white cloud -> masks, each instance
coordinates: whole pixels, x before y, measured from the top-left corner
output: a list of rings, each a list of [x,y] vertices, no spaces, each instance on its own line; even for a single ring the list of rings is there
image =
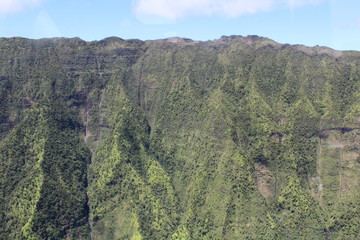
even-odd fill
[[[153,19],[157,19],[155,22],[159,19],[167,21],[176,21],[176,19],[182,18],[191,15],[218,15],[228,17],[237,17],[246,14],[252,14],[258,12],[268,11],[280,7],[287,7],[292,9],[298,7],[311,4],[317,4],[328,0],[221,0],[178,0],[180,1],[172,0],[133,0],[135,14],[140,21],[147,23]]]
[[[0,14],[5,14],[17,12],[22,10],[28,7],[36,6],[40,4],[42,0],[0,0]]]
[[[36,37],[41,38],[46,38],[57,37],[61,36],[61,34],[58,28],[48,13],[44,10],[43,10],[37,15],[34,27],[34,33]]]

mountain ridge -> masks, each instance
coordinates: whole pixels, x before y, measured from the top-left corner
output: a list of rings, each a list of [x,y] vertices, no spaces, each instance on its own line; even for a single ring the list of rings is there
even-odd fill
[[[360,160],[359,118],[360,114],[360,53],[355,51],[338,51],[321,47],[310,48],[299,45],[279,44],[269,39],[256,36],[231,36],[212,41],[194,41],[184,38],[173,38],[144,41],[135,39],[125,40],[115,37],[89,42],[76,38],[65,38],[32,40],[20,38],[0,39],[0,174],[0,239],[275,239],[357,239],[360,233],[358,221],[360,214],[358,191]]]
[[[31,41],[36,41],[40,42],[45,41],[59,41],[66,40],[73,41],[77,40],[88,44],[100,42],[114,42],[118,41],[123,42],[123,41],[128,42],[162,42],[179,43],[183,44],[186,43],[190,44],[199,43],[232,43],[237,40],[250,45],[255,42],[263,42],[272,43],[268,45],[270,45],[286,47],[290,46],[299,48],[314,49],[314,53],[323,51],[325,52],[329,51],[340,52],[360,52],[357,50],[339,50],[326,46],[321,46],[317,45],[315,46],[311,46],[300,44],[279,43],[269,38],[261,36],[255,35],[249,35],[245,36],[239,35],[224,35],[219,38],[211,40],[194,40],[190,38],[184,37],[180,37],[176,36],[159,39],[150,40],[142,40],[134,38],[126,39],[116,36],[107,37],[103,39],[99,40],[92,40],[90,41],[84,40],[79,37],[60,37],[46,38],[34,39],[23,37],[0,37],[3,40],[7,39],[12,40],[19,39]]]

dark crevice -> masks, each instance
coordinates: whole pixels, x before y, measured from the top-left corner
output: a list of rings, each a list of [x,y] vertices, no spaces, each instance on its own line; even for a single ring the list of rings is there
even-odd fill
[[[89,150],[91,151],[90,160],[88,164],[86,175],[86,185],[85,183],[86,191],[86,204],[85,208],[86,214],[88,221],[87,219],[88,225],[88,229],[90,237],[91,240],[93,239],[92,228],[92,223],[90,215],[90,208],[89,201],[90,203],[89,194],[89,189],[88,191],[89,183],[89,171],[90,165],[93,159],[94,154],[93,150]]]

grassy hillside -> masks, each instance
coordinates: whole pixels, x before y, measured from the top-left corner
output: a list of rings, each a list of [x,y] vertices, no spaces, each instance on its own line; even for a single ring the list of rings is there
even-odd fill
[[[0,239],[268,239],[358,239],[360,234],[359,182],[360,158],[360,53],[335,51],[329,48],[282,45],[265,38],[232,36],[208,42],[196,42],[188,39],[174,38],[154,41],[124,40],[117,38],[108,38],[101,41],[87,42],[77,39],[53,39],[31,40],[18,38],[0,39],[0,233]]]

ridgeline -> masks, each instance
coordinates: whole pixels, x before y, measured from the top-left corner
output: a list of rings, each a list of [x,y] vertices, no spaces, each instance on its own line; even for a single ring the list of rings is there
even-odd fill
[[[176,38],[150,41],[128,40],[113,37],[99,41],[87,42],[78,38],[68,39],[63,38],[34,40],[19,38],[0,38],[0,239],[172,239],[360,239],[360,52],[352,51],[338,51],[324,47],[307,47],[300,45],[283,45],[266,38],[255,36],[231,36],[205,42]]]

